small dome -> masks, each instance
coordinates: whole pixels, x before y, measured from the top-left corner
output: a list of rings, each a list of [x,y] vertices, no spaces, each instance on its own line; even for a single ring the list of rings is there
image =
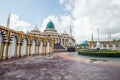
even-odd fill
[[[39,29],[37,25],[34,27],[35,32],[36,31],[39,31]]]
[[[39,32],[40,34],[40,31],[37,25],[36,25],[33,30],[30,31],[33,32]]]
[[[51,20],[50,23],[49,21],[46,27],[46,29],[55,29],[54,24]]]

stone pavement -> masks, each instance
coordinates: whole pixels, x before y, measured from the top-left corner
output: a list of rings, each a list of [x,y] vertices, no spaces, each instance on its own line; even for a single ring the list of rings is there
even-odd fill
[[[60,53],[55,53],[54,56],[51,57],[51,56],[44,57],[40,56],[28,56],[17,59],[12,59],[5,61],[1,61],[0,64],[0,80],[120,80],[120,66],[118,65],[112,65],[108,64],[108,65],[96,64],[93,62],[89,62],[85,63],[84,61],[77,61],[75,60],[62,58],[59,54],[63,54],[62,52]],[[102,63],[107,63],[105,62],[104,62]]]

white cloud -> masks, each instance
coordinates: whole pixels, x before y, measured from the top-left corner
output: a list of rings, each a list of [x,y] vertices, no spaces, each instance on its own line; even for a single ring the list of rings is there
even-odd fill
[[[112,0],[114,4],[120,4],[120,0]]]
[[[59,0],[60,4],[63,4],[65,0]]]
[[[31,29],[32,29],[30,24],[27,22],[23,20],[20,20],[19,16],[15,14],[11,14],[10,21],[10,28],[20,31],[24,31],[25,32]]]
[[[67,2],[64,1],[62,4],[70,15],[71,15],[71,18],[70,19],[72,20],[73,30],[74,35],[77,41],[77,42],[81,42],[85,40],[91,40],[91,33],[95,34],[94,35],[94,39],[97,40],[97,28],[99,28],[100,32],[100,36],[101,40],[106,40],[108,35],[109,31],[111,32],[112,36],[113,37],[117,35],[120,39],[120,21],[119,17],[120,19],[120,13],[119,15],[120,11],[120,0],[66,0]],[[64,24],[66,22],[62,21],[64,22],[60,21],[63,22],[60,24]],[[68,22],[67,24],[69,24]],[[65,24],[64,26],[66,26]]]
[[[72,20],[71,16],[67,15],[69,16],[60,16],[61,23],[60,21],[60,23],[62,28],[67,28],[71,26],[73,21]]]

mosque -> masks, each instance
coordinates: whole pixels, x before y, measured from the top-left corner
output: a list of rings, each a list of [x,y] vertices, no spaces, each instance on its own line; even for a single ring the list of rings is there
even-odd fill
[[[63,49],[66,50],[71,47],[74,48],[75,46],[75,40],[73,36],[68,34],[65,29],[62,34],[58,33],[56,29],[55,30],[55,25],[54,24],[51,20],[47,23],[46,28],[44,31],[45,32],[40,33],[42,32],[38,30],[40,29],[36,26],[33,30],[32,30],[29,32],[27,33],[30,34],[38,36],[43,36],[48,37],[55,40],[55,42],[54,49],[57,50]]]

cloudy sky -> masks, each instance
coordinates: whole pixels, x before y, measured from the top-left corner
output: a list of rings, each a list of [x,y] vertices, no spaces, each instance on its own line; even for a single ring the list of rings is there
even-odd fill
[[[45,29],[47,22],[51,20],[53,21],[58,32],[62,33],[65,28],[68,33],[69,33],[70,25],[72,28],[72,35],[75,37],[76,41],[80,43],[86,40],[91,40],[91,34],[93,34],[94,38],[94,40],[97,40],[97,29],[99,29],[100,39],[101,40],[108,40],[109,34],[111,33],[112,38],[120,38],[120,0],[1,0],[0,3],[0,25],[5,25],[6,27],[7,18],[10,12],[11,16],[11,25],[10,27],[17,30],[29,31],[34,28],[35,25],[37,24],[40,30],[42,31]]]

